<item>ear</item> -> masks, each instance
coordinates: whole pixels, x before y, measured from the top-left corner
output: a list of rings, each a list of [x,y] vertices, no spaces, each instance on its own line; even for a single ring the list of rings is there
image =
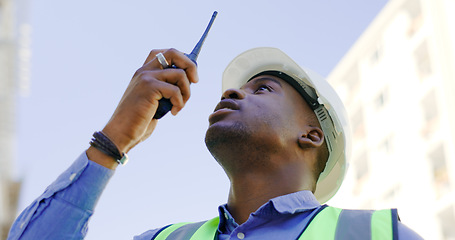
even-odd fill
[[[318,127],[308,126],[306,126],[304,130],[300,135],[298,141],[299,146],[302,148],[316,148],[320,146],[324,143],[324,134],[322,130]]]

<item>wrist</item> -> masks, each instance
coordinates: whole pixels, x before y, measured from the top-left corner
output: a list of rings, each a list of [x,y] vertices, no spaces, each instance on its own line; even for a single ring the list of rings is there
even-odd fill
[[[87,152],[88,156],[92,158],[96,162],[104,166],[112,169],[117,167],[118,164],[125,165],[128,161],[128,157],[123,151],[119,150],[117,146],[103,131],[98,131],[93,134],[93,138],[91,139],[90,144],[91,148],[89,148]],[[112,162],[116,162],[117,164],[112,164]]]
[[[87,149],[86,153],[88,158],[88,159],[96,163],[109,169],[115,170],[119,164],[118,163],[114,158],[95,148],[91,146]]]
[[[119,132],[117,127],[111,127],[107,125],[103,128],[102,132],[115,144],[120,152],[124,153],[128,153],[129,151],[134,145],[132,147],[132,141],[131,137],[128,136]]]

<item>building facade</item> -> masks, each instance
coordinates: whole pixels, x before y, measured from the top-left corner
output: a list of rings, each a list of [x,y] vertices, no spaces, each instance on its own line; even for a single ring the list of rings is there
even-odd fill
[[[363,209],[398,208],[401,220],[426,239],[455,239],[455,78],[455,15],[455,0],[390,0],[384,8],[329,75],[328,80],[336,89],[345,104],[352,126],[353,146],[350,165],[345,182],[337,196],[330,204]]]
[[[17,179],[14,173],[14,165],[16,158],[16,103],[18,92],[26,93],[29,73],[28,69],[28,64],[30,55],[29,46],[29,39],[30,27],[24,22],[25,18],[24,11],[18,12],[18,9],[24,10],[26,2],[24,1],[0,0],[0,156],[0,239],[6,239],[10,227],[16,216],[16,211],[21,181]]]

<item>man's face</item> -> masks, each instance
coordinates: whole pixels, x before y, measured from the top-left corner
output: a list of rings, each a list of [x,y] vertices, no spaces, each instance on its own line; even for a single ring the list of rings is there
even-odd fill
[[[223,148],[227,147],[234,151],[274,151],[281,152],[280,149],[288,148],[292,145],[296,145],[300,126],[305,123],[305,114],[313,114],[309,107],[297,91],[291,86],[283,80],[277,77],[269,75],[261,75],[251,80],[239,89],[230,89],[223,93],[222,99],[216,107],[214,112],[209,117],[209,127],[206,134],[206,144],[208,148],[218,160],[217,148]]]

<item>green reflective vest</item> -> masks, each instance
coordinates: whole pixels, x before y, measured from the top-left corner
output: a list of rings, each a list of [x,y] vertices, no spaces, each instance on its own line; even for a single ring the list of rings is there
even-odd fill
[[[385,240],[389,239],[394,240],[398,240],[398,234],[397,227],[398,217],[396,209],[376,210],[378,211],[368,210],[348,210],[327,206],[323,206],[302,232],[297,240],[329,239],[342,240]],[[215,239],[219,222],[219,216],[207,221],[196,223],[181,223],[170,225],[161,229],[151,240],[211,240]]]

